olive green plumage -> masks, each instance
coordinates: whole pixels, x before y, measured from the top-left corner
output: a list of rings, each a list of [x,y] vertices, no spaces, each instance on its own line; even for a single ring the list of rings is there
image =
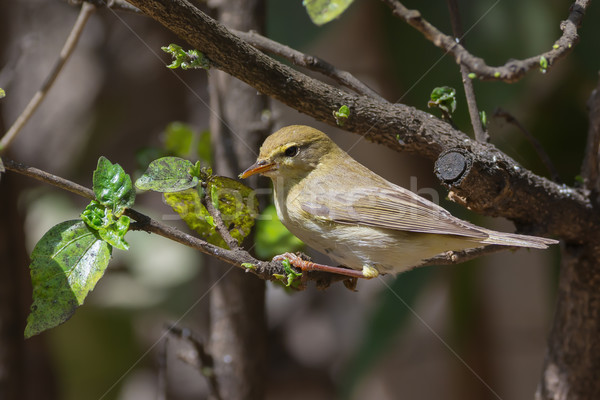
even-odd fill
[[[398,273],[419,265],[425,260],[450,250],[458,251],[492,244],[544,249],[557,241],[551,239],[491,231],[454,217],[444,209],[406,189],[389,182],[354,160],[322,132],[311,127],[294,125],[283,128],[268,137],[261,147],[257,162],[243,173],[242,178],[258,173],[272,178],[278,217],[288,229],[310,246],[348,267],[355,269],[373,268],[382,273]]]

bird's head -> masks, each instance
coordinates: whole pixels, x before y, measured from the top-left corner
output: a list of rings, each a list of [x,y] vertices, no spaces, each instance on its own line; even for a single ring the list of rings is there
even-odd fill
[[[309,126],[293,125],[281,129],[269,136],[262,145],[256,162],[241,174],[239,178],[246,178],[255,174],[261,174],[274,179],[278,177],[294,179],[301,179],[336,155],[340,150],[332,140],[322,132]]]

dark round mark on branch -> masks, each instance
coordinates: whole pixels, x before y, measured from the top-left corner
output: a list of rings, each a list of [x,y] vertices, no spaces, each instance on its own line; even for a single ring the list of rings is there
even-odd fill
[[[466,176],[471,167],[472,160],[470,154],[466,151],[462,149],[458,149],[449,149],[441,154],[436,161],[434,171],[437,177],[445,184],[458,184]]]

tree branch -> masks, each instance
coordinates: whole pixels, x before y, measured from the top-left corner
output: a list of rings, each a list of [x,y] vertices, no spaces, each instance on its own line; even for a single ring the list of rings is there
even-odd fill
[[[450,251],[427,260],[418,267],[425,266],[430,266],[453,265],[458,264],[475,259],[476,258],[506,250],[518,250],[520,247],[497,245],[489,245],[489,246],[459,251]]]
[[[245,32],[234,30],[230,31],[235,34],[256,48],[270,53],[278,55],[290,61],[294,64],[320,73],[331,78],[359,94],[371,97],[383,102],[388,102],[384,98],[365,84],[346,71],[340,70],[323,60],[314,56],[308,55],[265,37],[253,31]]]
[[[469,76],[469,72],[466,66],[462,64],[459,64],[466,99],[472,126],[474,131],[474,137],[479,142],[489,142],[489,135],[484,129],[479,113],[472,81]],[[464,43],[462,24],[461,25],[457,1],[455,0],[447,0],[449,10],[450,14],[453,33],[457,41]]]
[[[445,182],[452,190],[453,198],[478,213],[495,216],[503,216],[514,221],[518,227],[532,233],[557,235],[568,241],[575,241],[592,234],[600,223],[600,218],[591,208],[588,199],[578,191],[537,176],[524,168],[490,144],[474,142],[463,133],[429,114],[406,105],[385,103],[363,96],[353,96],[305,75],[274,60],[231,33],[224,27],[185,0],[128,0],[133,4],[168,28],[191,45],[204,53],[216,67],[253,86],[258,90],[297,110],[333,126],[338,126],[331,112],[346,104],[352,113],[344,125],[344,129],[361,135],[369,140],[383,144],[395,150],[416,153],[434,160],[442,153],[455,149],[468,152],[471,164],[468,175],[452,182]]]
[[[0,141],[0,154],[6,150],[37,109],[42,102],[74,50],[89,18],[95,10],[95,6],[89,3],[83,3],[79,14],[76,21],[73,26],[61,51],[58,59],[42,86],[35,94],[21,114],[5,134]]]
[[[287,272],[280,261],[262,261],[253,257],[245,250],[239,247],[229,250],[212,244],[167,225],[161,223],[133,209],[126,209],[124,213],[135,221],[130,226],[130,230],[140,230],[159,235],[241,268],[255,275],[264,280],[279,281],[275,274],[286,276]],[[6,170],[12,171],[52,185],[91,200],[96,200],[93,190],[71,181],[36,168],[27,166],[8,159],[2,159]],[[337,281],[346,280],[346,276],[334,274],[325,274],[318,272],[304,272],[303,280],[314,281],[318,287],[326,287]]]
[[[461,44],[456,42],[452,37],[444,34],[422,17],[418,10],[410,10],[397,0],[383,0],[392,10],[394,14],[419,31],[436,46],[453,55],[457,63],[464,65],[481,80],[495,80],[513,83],[524,77],[528,71],[540,68],[540,60],[542,56],[548,61],[548,67],[552,66],[558,60],[568,54],[579,39],[577,31],[587,8],[591,2],[590,0],[576,0],[571,6],[567,20],[561,22],[560,27],[563,33],[550,50],[541,54],[522,60],[510,60],[502,66],[496,67],[488,66],[484,60],[469,53]]]

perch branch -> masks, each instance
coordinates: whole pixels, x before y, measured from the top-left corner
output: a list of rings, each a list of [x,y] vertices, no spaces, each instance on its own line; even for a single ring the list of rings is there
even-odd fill
[[[246,32],[231,30],[231,32],[235,34],[256,48],[282,57],[288,60],[294,64],[320,73],[331,78],[359,94],[371,97],[383,102],[388,101],[370,88],[347,71],[340,70],[320,58],[310,55],[308,55],[265,37],[254,31]]]
[[[489,135],[484,129],[479,113],[474,91],[472,79],[469,76],[469,72],[466,66],[462,64],[459,64],[466,99],[472,126],[474,131],[474,137],[479,142],[489,142]],[[447,0],[449,10],[451,19],[453,34],[457,41],[460,40],[460,42],[464,44],[463,32],[457,1],[455,0]]]
[[[350,110],[350,116],[343,126],[345,130],[359,134],[369,140],[383,144],[394,150],[417,154],[435,160],[442,152],[456,148],[469,152],[473,158],[468,179],[463,179],[460,185],[450,185],[456,199],[463,205],[481,214],[505,217],[515,222],[519,228],[533,234],[549,234],[561,237],[567,241],[575,241],[592,234],[600,223],[600,218],[590,207],[589,199],[581,192],[533,174],[490,144],[477,142],[430,114],[402,104],[385,103],[369,97],[352,95],[312,78],[276,61],[253,47],[185,0],[128,0],[134,5],[172,31],[208,57],[216,67],[256,88],[260,92],[270,96],[297,110],[333,126],[338,126],[331,112],[346,104]]]
[[[40,105],[62,70],[65,64],[70,57],[77,44],[79,39],[88,20],[97,7],[89,3],[83,3],[81,7],[80,12],[73,26],[59,55],[59,58],[39,90],[35,94],[21,114],[5,134],[0,141],[0,154],[6,150]]]
[[[586,10],[591,2],[590,0],[577,0],[571,5],[569,14],[566,20],[561,22],[560,27],[563,33],[554,44],[552,49],[541,54],[522,60],[510,60],[503,65],[496,67],[488,66],[484,60],[473,55],[452,37],[443,33],[423,18],[418,10],[410,10],[397,0],[383,0],[392,10],[394,14],[416,29],[435,45],[453,56],[458,64],[465,65],[469,72],[475,73],[478,79],[503,81],[509,83],[515,82],[524,77],[528,71],[540,68],[540,57],[545,57],[550,67],[561,58],[568,54],[579,39],[577,32]]]
[[[133,209],[127,209],[124,213],[135,221],[130,226],[130,230],[140,230],[159,235],[241,268],[248,272],[252,273],[264,280],[279,280],[273,274],[286,275],[286,271],[281,262],[275,261],[267,262],[256,259],[243,249],[239,248],[228,250],[212,244],[167,225],[161,223]],[[12,171],[52,185],[91,200],[95,200],[95,193],[88,188],[71,181],[36,168],[27,166],[8,159],[2,159],[6,170]],[[307,272],[304,278],[308,281],[315,281],[318,287],[324,288],[337,281],[346,280],[348,277],[335,274],[325,274],[318,272]],[[246,268],[241,264],[251,264],[252,268]]]

